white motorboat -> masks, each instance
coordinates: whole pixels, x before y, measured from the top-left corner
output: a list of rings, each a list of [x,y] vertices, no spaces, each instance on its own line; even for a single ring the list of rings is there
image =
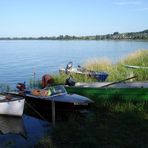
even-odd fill
[[[25,100],[25,98],[20,96],[13,96],[6,94],[0,94],[0,114],[3,115],[17,116],[21,116],[23,115]]]

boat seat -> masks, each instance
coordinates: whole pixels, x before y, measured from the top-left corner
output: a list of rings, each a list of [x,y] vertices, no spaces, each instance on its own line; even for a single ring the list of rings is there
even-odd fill
[[[5,98],[6,99],[10,100],[10,99],[14,98],[10,95],[6,95]]]
[[[9,100],[13,98],[11,95],[4,95],[0,96],[0,101]]]
[[[42,89],[44,90],[40,89],[33,89],[31,93],[32,95],[37,96],[46,96],[46,97],[51,95],[51,90],[49,89],[50,90],[46,90]]]

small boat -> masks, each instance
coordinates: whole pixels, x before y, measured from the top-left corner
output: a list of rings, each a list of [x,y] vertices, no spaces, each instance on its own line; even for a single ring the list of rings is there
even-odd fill
[[[82,87],[87,88],[85,87],[91,88],[89,87],[96,88],[103,88],[101,87],[108,88],[148,88],[148,82],[123,82],[119,83],[109,82],[97,82],[89,83],[81,82],[77,82],[76,84],[75,82],[75,87]]]
[[[69,93],[73,93],[77,92],[77,94],[81,95],[88,96],[91,98],[101,98],[101,96],[107,96],[111,98],[117,97],[115,98],[121,98],[121,97],[126,99],[127,100],[148,100],[148,82],[126,82],[124,81],[129,80],[134,78],[137,76],[134,76],[120,81],[114,82],[104,82],[86,83],[79,83],[81,82],[75,83],[75,85],[74,86],[66,85],[65,87],[68,92]]]
[[[111,99],[116,100],[114,99],[115,97],[117,101],[118,100],[122,99],[123,100],[140,101],[148,101],[148,88],[108,88],[92,87],[78,87],[72,86],[74,87],[66,87],[67,92],[69,93],[73,93],[77,92],[77,94],[87,96],[90,98],[99,99],[104,98],[108,98],[106,99],[113,100]]]
[[[24,108],[25,98],[20,96],[14,96],[6,94],[0,94],[0,114],[3,115],[18,116],[22,116]]]
[[[85,68],[79,65],[78,66],[77,68],[73,68],[73,63],[71,62],[69,62],[66,67],[67,68],[62,68],[58,71],[61,73],[70,74],[75,74],[84,75],[98,80],[99,81],[105,81],[107,79],[108,75],[106,72],[100,72],[88,70]]]
[[[68,94],[63,85],[57,85],[55,86],[48,87],[44,89],[36,89],[32,90],[30,94],[28,93],[26,93],[26,100],[27,102],[32,104],[33,105],[38,106],[38,108],[45,109],[49,110],[49,109],[51,106],[51,102],[54,101],[56,106],[56,109],[59,110],[73,110],[86,109],[89,105],[89,104],[93,103],[93,101],[86,97],[75,94]]]
[[[33,89],[30,91],[25,91],[24,93],[26,101],[26,103],[31,105],[34,108],[36,108],[36,110],[42,110],[43,112],[50,111],[51,109],[51,104],[53,100],[55,103],[56,110],[68,111],[75,110],[87,109],[91,103],[93,103],[94,102],[90,99],[86,97],[80,95],[74,94],[68,94],[63,85],[55,85],[57,86],[53,86],[47,87],[43,89]],[[11,94],[16,95],[22,95],[22,94],[11,92]]]

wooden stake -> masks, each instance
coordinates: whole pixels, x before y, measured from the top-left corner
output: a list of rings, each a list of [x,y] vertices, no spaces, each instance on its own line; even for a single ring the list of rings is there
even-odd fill
[[[52,122],[55,127],[55,103],[53,98],[52,100]]]

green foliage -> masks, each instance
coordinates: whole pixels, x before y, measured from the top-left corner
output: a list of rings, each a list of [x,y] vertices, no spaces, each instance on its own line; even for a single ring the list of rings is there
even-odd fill
[[[75,81],[78,82],[95,82],[96,80],[91,78],[87,76],[83,76],[78,74],[72,74],[68,75],[63,73],[61,74],[53,75],[55,85],[56,84],[65,84],[67,77],[68,79],[71,75],[72,79],[73,77]]]
[[[148,50],[139,50],[135,52],[128,55],[128,57],[124,59],[119,62],[119,66],[121,64],[134,65],[139,66],[148,67]],[[137,80],[140,81],[144,81],[148,80],[148,69],[126,69],[127,72],[125,73],[131,72],[135,75],[139,76],[138,77]]]
[[[6,84],[1,83],[0,86],[0,92],[3,92],[1,93],[5,92],[9,92],[10,90],[10,86]]]
[[[29,88],[32,88],[30,89],[35,88],[42,88],[41,84],[41,80],[36,80],[36,81],[31,79],[29,83]]]
[[[118,63],[114,64],[113,64],[107,59],[89,59],[84,63],[83,67],[86,69],[93,71],[104,71],[108,73],[109,75],[106,81],[116,81],[124,79],[130,77],[134,75],[138,77],[132,81],[148,81],[148,69],[132,69],[124,67],[124,65],[131,65],[148,67],[148,50],[139,50],[135,52],[130,54],[125,58],[120,60]],[[95,82],[98,80],[89,77],[77,74],[71,74],[75,81],[78,82]],[[58,74],[53,76],[56,84],[65,84],[65,80],[69,77],[69,75],[62,73],[64,74]]]
[[[68,77],[66,74],[62,73],[59,75],[60,74],[53,75],[54,80],[55,84],[65,84],[65,81]]]
[[[144,30],[144,31],[137,32],[133,32],[123,33],[115,32],[112,34],[101,35],[91,36],[76,36],[62,35],[50,37],[45,36],[44,38],[44,36],[38,37],[12,37],[14,38],[6,37],[0,37],[0,40],[104,40],[108,39],[113,40],[128,40],[126,39],[135,40],[137,39],[138,41],[139,39],[142,40],[147,40],[148,38],[148,30]]]
[[[124,79],[132,75],[135,75],[139,77],[135,80],[141,81],[145,81],[148,80],[148,69],[130,69],[123,66],[124,65],[130,65],[141,66],[148,67],[148,50],[139,50],[135,52],[130,54],[124,59],[115,64],[113,64],[107,60],[101,60],[91,59],[91,60],[86,62],[85,65],[86,68],[89,69],[96,71],[105,71],[109,73],[108,81],[115,81]]]

